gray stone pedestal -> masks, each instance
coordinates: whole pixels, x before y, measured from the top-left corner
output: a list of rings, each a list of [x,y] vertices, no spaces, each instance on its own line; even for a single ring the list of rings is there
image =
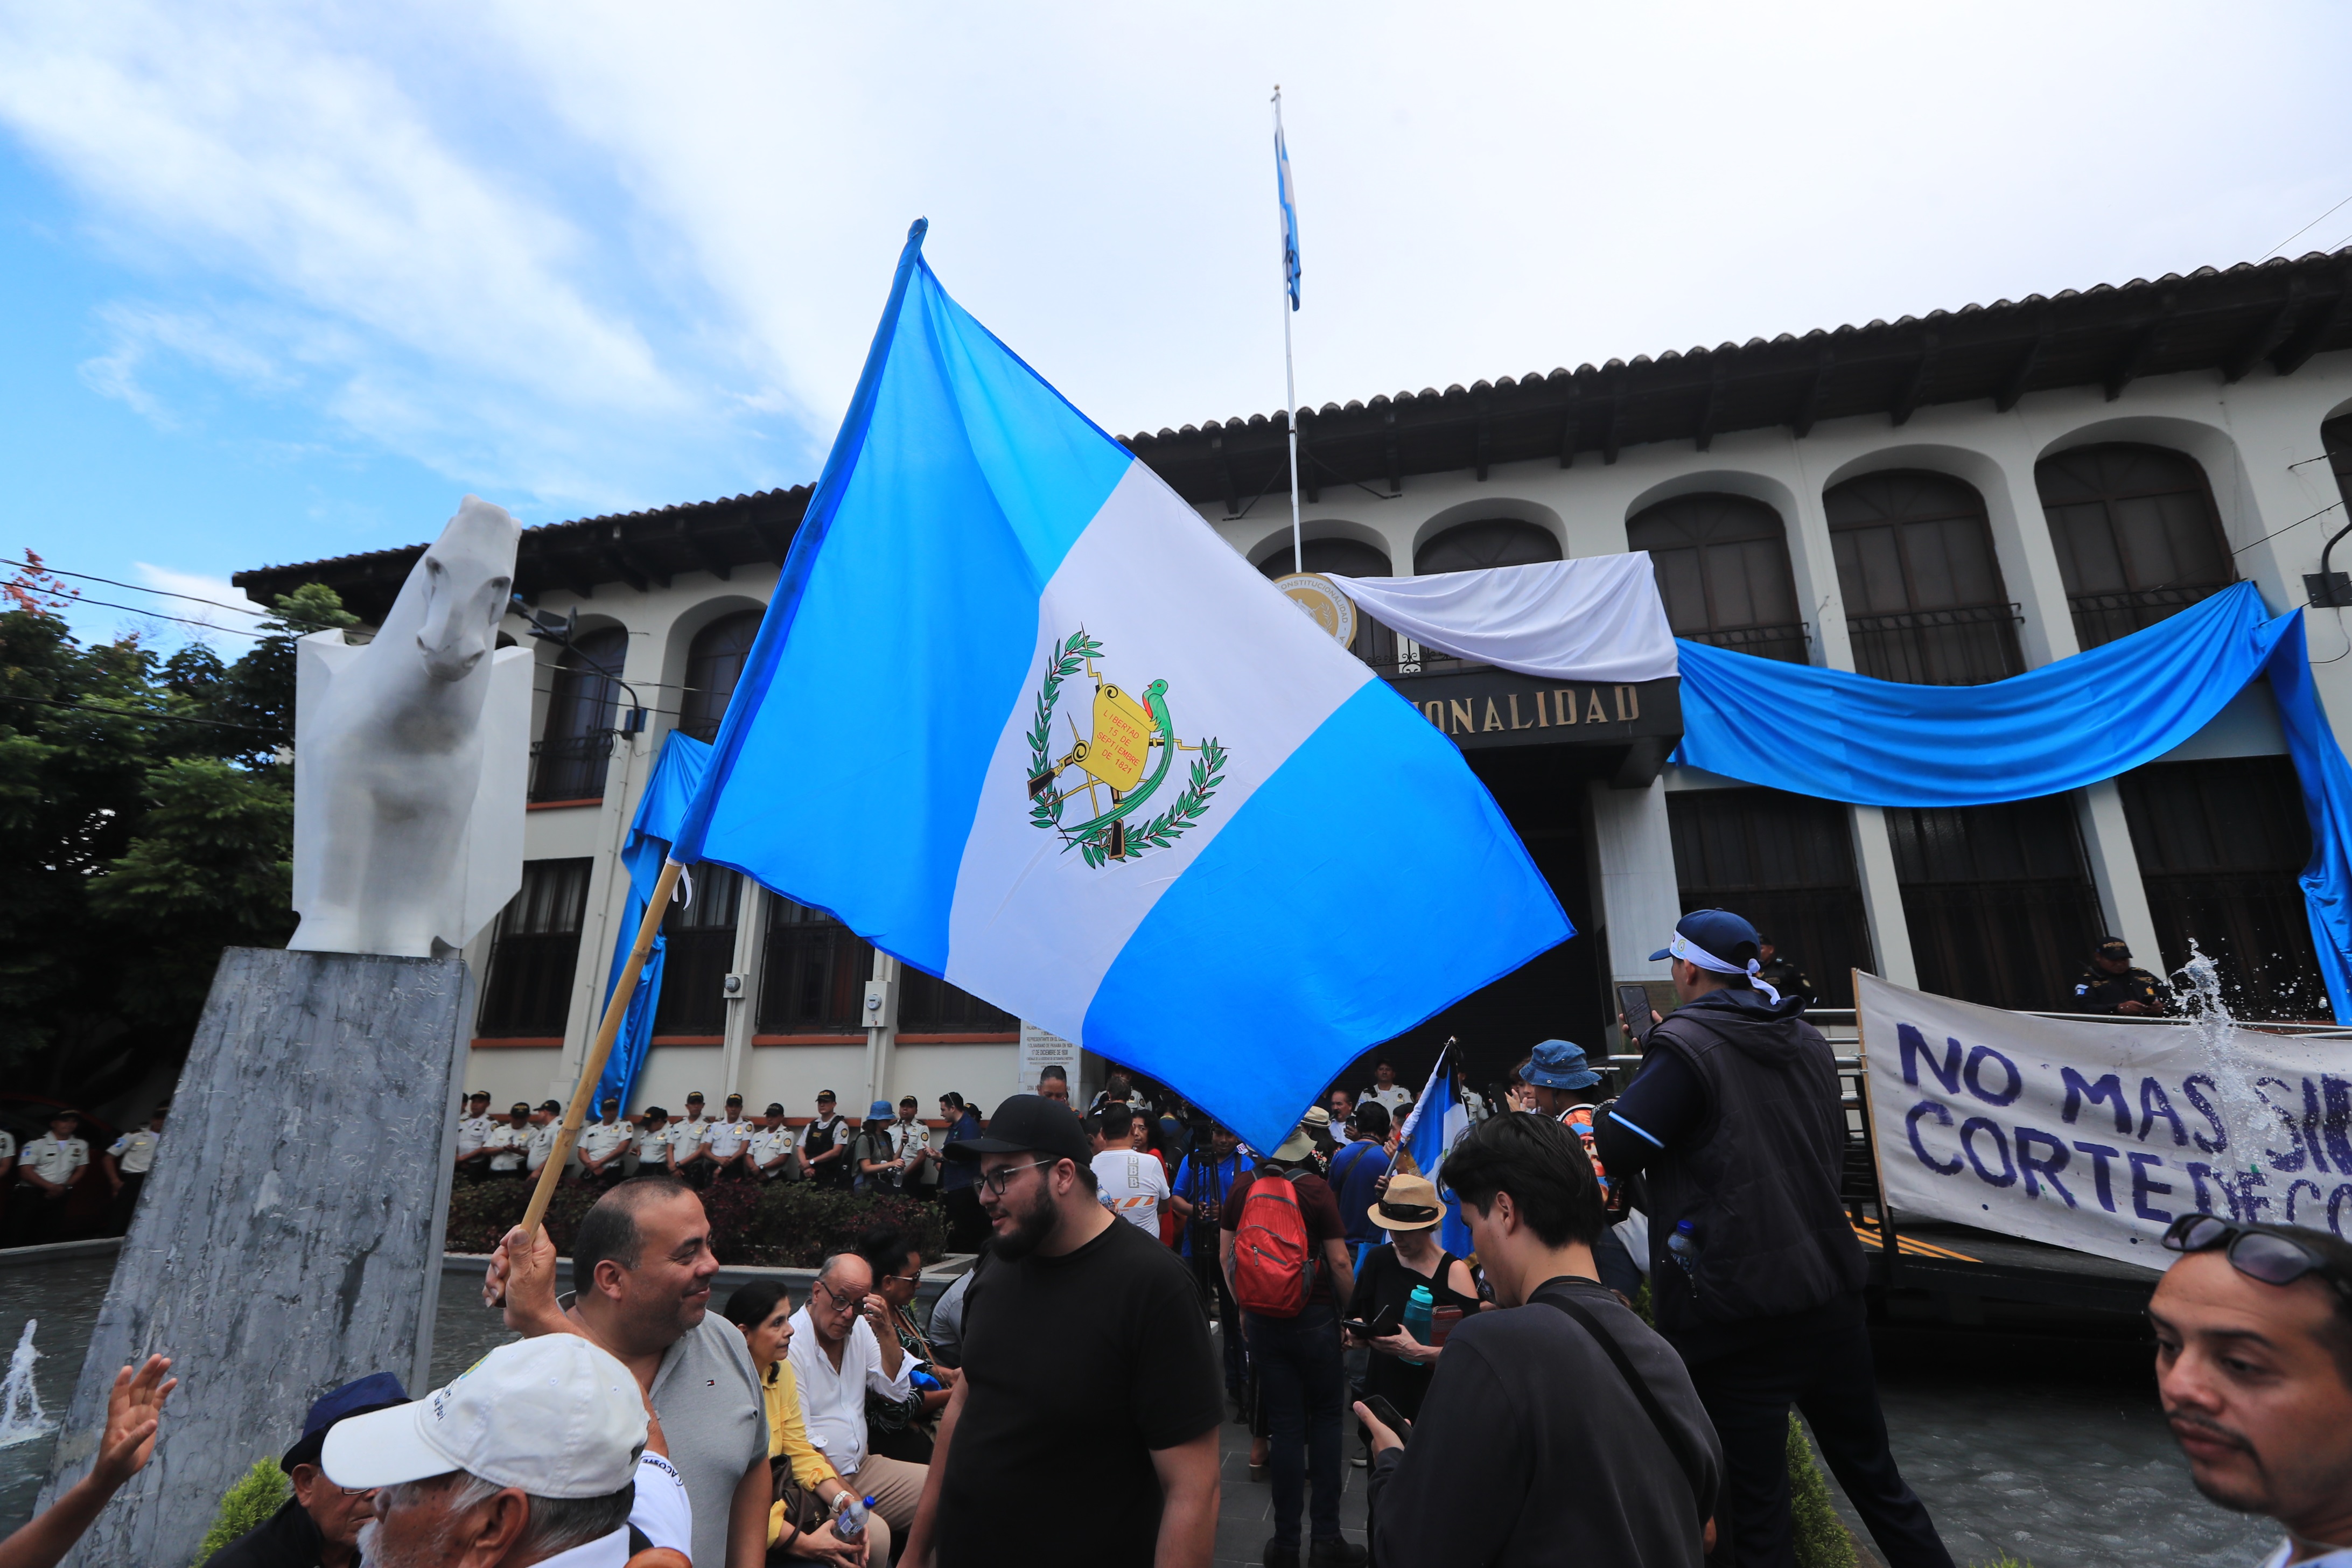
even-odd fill
[[[41,1507],[88,1470],[102,1431],[107,1394],[118,1369],[158,1352],[173,1358],[181,1384],[166,1409],[155,1457],[108,1508],[68,1563],[173,1568],[189,1563],[224,1490],[257,1461],[291,1444],[309,1403],[328,1389],[373,1372],[391,1371],[421,1394],[439,1282],[458,1085],[454,1080],[471,996],[463,962],[236,948],[226,950],[175,1095],[164,1143],[141,1199],[66,1416]]]

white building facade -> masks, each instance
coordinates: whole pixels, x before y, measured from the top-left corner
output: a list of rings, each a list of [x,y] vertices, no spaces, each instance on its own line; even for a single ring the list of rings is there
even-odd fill
[[[2128,633],[2242,579],[2276,612],[2311,601],[2324,544],[2347,521],[2338,475],[2351,465],[2352,263],[2317,257],[1548,374],[1329,406],[1301,417],[1307,569],[1377,575],[1651,550],[1676,632],[1763,656],[1945,685],[2001,679]],[[1677,729],[1674,689],[1538,692],[1518,678],[1429,657],[1373,625],[1350,645],[1465,746],[1578,923],[1580,937],[1394,1044],[1423,1065],[1450,1033],[1491,1073],[1549,1035],[1605,1049],[1613,982],[1663,983],[1648,958],[1685,908],[1718,903],[1748,912],[1806,970],[1823,1005],[1850,1005],[1849,968],[2002,1006],[2056,1006],[2098,937],[2120,935],[2148,969],[2177,967],[2191,937],[2226,958],[2242,1011],[2325,1017],[2294,878],[2309,846],[2274,710],[2259,685],[2179,752],[2121,779],[2052,799],[1949,812],[1895,811],[1796,799],[1664,763]],[[576,616],[569,649],[541,639],[525,892],[467,955],[482,985],[469,1084],[505,1102],[568,1092],[595,1023],[627,893],[616,858],[661,740],[673,726],[712,733],[807,496],[804,489],[529,530],[517,586],[542,618]],[[958,1090],[986,1107],[1016,1089],[1018,1020],[873,952],[836,923],[721,873],[702,877],[695,909],[672,914],[664,1007],[635,1100],[677,1108],[688,1089],[807,1114],[820,1088],[854,1113],[866,1099]],[[1228,542],[1273,576],[1291,568],[1285,425],[1278,414],[1129,438]],[[256,595],[324,581],[370,620],[382,613],[414,550],[241,574]],[[2333,607],[2308,612],[2315,680],[2332,716],[2352,712],[2352,634]],[[887,719],[888,694],[862,690],[845,659],[832,747]],[[1411,942],[1414,919],[1366,881],[1363,940]]]

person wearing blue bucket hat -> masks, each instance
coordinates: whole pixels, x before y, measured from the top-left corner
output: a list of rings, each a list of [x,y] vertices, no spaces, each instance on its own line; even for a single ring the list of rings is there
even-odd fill
[[[1804,1018],[1802,995],[1783,996],[1761,978],[1757,929],[1728,910],[1690,911],[1653,960],[1666,961],[1680,1006],[1654,1026],[1640,1073],[1596,1121],[1595,1146],[1612,1183],[1642,1176],[1649,1226],[1653,1305],[1658,1330],[1679,1352],[1722,1440],[1729,1482],[1732,1550],[1739,1564],[1788,1563],[1792,1549],[1785,1457],[1790,1407],[1798,1407],[1889,1568],[1950,1568],[1952,1558],[1893,1459],[1878,1398],[1864,1308],[1864,1259],[1840,1196],[1847,1136],[1834,1053]]]
[[[1540,1112],[1557,1121],[1572,1108],[1591,1102],[1588,1091],[1603,1082],[1602,1074],[1591,1068],[1584,1049],[1562,1039],[1549,1039],[1537,1046],[1520,1074],[1533,1106]]]

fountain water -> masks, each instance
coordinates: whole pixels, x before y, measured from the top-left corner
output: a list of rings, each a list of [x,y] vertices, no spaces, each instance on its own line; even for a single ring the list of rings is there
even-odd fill
[[[2249,1070],[2234,1045],[2237,1025],[2223,998],[2219,967],[2191,937],[2189,960],[2173,974],[2181,1002],[2193,1020],[2205,1062],[2205,1073],[2214,1086],[2214,1111],[2227,1133],[2230,1147],[2224,1163],[2235,1187],[2263,1169],[2260,1153],[2269,1130],[2263,1106],[2248,1081]]]
[[[34,1365],[40,1354],[33,1343],[38,1320],[27,1319],[16,1348],[11,1353],[5,1378],[0,1378],[0,1447],[10,1447],[45,1435],[50,1429],[35,1382]]]

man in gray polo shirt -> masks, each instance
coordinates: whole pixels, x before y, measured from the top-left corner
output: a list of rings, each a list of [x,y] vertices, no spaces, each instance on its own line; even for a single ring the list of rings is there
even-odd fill
[[[485,1289],[486,1303],[504,1305],[507,1326],[529,1336],[562,1331],[581,1334],[626,1364],[648,1393],[694,1512],[693,1561],[698,1568],[759,1568],[764,1560],[772,1489],[763,1394],[740,1331],[708,1312],[711,1279],[719,1269],[701,1199],[680,1181],[665,1175],[630,1178],[602,1196],[582,1221],[572,1250],[575,1300],[568,1310],[557,1303],[554,1249],[543,1231],[510,1230],[492,1259]]]

